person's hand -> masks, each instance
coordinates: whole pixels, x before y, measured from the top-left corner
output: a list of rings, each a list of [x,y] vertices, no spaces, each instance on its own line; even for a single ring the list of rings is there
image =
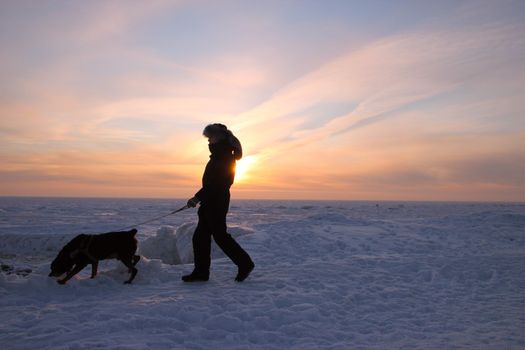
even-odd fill
[[[200,201],[197,197],[193,196],[195,197],[190,198],[187,203],[187,206],[193,208],[197,206],[197,205]]]

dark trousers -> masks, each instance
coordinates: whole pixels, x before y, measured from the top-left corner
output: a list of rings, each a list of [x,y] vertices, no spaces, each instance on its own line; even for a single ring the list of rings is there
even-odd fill
[[[217,244],[230,259],[238,266],[247,266],[252,262],[250,257],[227,231],[226,216],[229,208],[230,194],[228,190],[226,192],[215,195],[203,202],[199,208],[198,213],[199,221],[192,240],[193,244],[194,258],[195,267],[194,272],[209,275],[211,260],[211,239],[212,235]]]

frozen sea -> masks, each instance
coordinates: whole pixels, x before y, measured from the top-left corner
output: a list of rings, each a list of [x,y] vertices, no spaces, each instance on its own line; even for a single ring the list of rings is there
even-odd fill
[[[210,281],[206,283],[184,284],[179,277],[192,269],[191,237],[197,221],[196,209],[190,209],[139,227],[139,253],[143,257],[137,266],[139,272],[132,286],[121,284],[128,277],[126,269],[115,261],[101,261],[97,278],[89,279],[89,267],[63,286],[47,276],[50,263],[62,246],[79,233],[101,233],[115,230],[165,214],[184,205],[183,200],[136,199],[0,198],[0,349],[388,349],[525,349],[525,203],[354,202],[350,201],[232,201],[228,221],[230,231],[255,260],[256,268],[244,283],[234,283],[236,267],[215,248]]]

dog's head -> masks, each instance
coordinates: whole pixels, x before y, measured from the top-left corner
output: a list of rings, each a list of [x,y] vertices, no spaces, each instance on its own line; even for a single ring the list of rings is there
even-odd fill
[[[70,271],[73,267],[75,263],[73,259],[70,254],[63,251],[61,251],[57,256],[51,263],[51,272],[49,273],[49,277],[58,277]]]
[[[49,274],[50,277],[58,277],[70,271],[76,263],[75,258],[76,254],[81,243],[85,236],[81,234],[77,236],[64,246],[55,259],[51,262],[51,271]]]

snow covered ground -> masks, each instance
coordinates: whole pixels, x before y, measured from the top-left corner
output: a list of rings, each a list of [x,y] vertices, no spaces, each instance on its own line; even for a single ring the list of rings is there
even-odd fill
[[[236,267],[217,250],[213,252],[212,275],[208,283],[186,284],[180,281],[181,274],[191,271],[191,235],[195,226],[196,210],[192,209],[139,228],[140,252],[144,257],[137,266],[139,272],[132,286],[121,284],[127,277],[126,269],[115,262],[102,262],[96,279],[89,279],[89,271],[84,271],[63,286],[47,276],[50,262],[62,246],[76,234],[83,232],[104,232],[156,216],[181,206],[184,202],[155,200],[36,199],[0,198],[0,348],[5,349],[392,349],[525,349],[525,204],[349,202],[234,201],[228,219],[231,231],[254,259],[257,268],[243,284],[234,282]]]

